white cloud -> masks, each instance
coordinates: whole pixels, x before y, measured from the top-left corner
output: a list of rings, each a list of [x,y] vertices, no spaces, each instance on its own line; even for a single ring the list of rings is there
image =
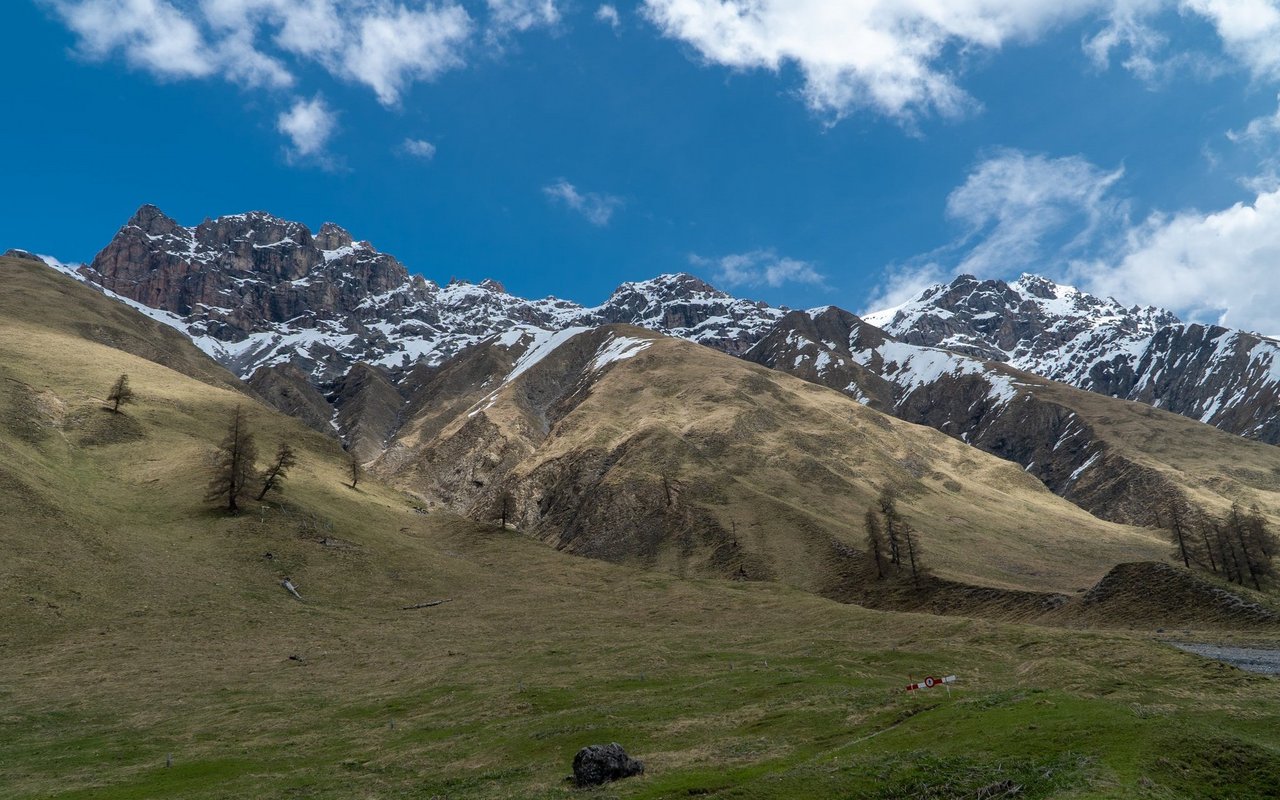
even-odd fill
[[[995,50],[1010,42],[1028,42],[1056,25],[1069,21],[1102,4],[1096,0],[952,0],[948,2],[877,0],[645,0],[646,14],[666,36],[691,44],[707,61],[735,68],[780,71],[785,65],[796,65],[803,77],[803,96],[812,110],[840,117],[859,108],[869,108],[896,118],[911,118],[929,111],[954,116],[975,105],[945,66],[948,53],[960,49]]]
[[[959,244],[968,249],[954,271],[979,275],[1000,274],[1030,268],[1043,269],[1093,243],[1112,226],[1125,220],[1126,204],[1112,196],[1111,190],[1123,174],[1123,169],[1106,172],[1079,156],[1052,158],[1007,149],[982,162],[948,198],[947,216],[964,224],[968,230]],[[1077,229],[1068,243],[1048,242],[1073,224]]]
[[[555,25],[560,19],[560,13],[555,0],[487,0],[492,25],[500,32],[514,31],[525,31],[535,27]]]
[[[1008,149],[997,151],[975,166],[962,184],[949,194],[945,214],[963,229],[952,242],[899,264],[890,265],[866,305],[871,311],[897,306],[929,286],[959,274],[972,274],[981,278],[1010,278],[1027,271],[1056,276],[1069,269],[1075,260],[1096,255],[1123,234],[1128,225],[1128,202],[1115,191],[1124,169],[1103,170],[1080,156],[1054,158]]]
[[[1076,266],[1072,276],[1093,292],[1115,296],[1124,302],[1138,302],[1170,308],[1187,319],[1273,333],[1280,331],[1280,313],[1274,300],[1280,295],[1280,189],[1258,194],[1251,203],[1239,203],[1211,214],[1188,211],[1170,215],[1156,214],[1129,232],[1116,256]]]
[[[1105,170],[1078,156],[1052,159],[1009,150],[980,163],[948,199],[947,215],[967,228],[956,241],[901,265],[892,265],[866,305],[875,310],[899,305],[926,287],[960,273],[1007,280],[1028,271],[1071,282],[1095,294],[1116,297],[1121,303],[1159,306],[1174,311],[1184,319],[1280,333],[1280,310],[1274,302],[1280,295],[1280,185],[1274,180],[1251,201],[1216,211],[1157,212],[1136,224],[1129,222],[1128,203],[1120,193],[1121,170]]]
[[[880,283],[874,289],[858,313],[862,316],[895,308],[918,296],[924,289],[950,279],[950,272],[937,262],[925,261],[926,262],[892,266],[886,269]]]
[[[602,4],[593,15],[597,21],[609,24],[616,34],[621,28],[621,17],[616,7],[609,4]]]
[[[460,66],[474,26],[466,10],[453,0],[422,4],[417,10],[386,0],[61,0],[52,0],[54,9],[79,38],[81,52],[100,60],[120,51],[128,62],[162,77],[201,78],[215,76],[249,86],[288,87],[296,78],[282,58],[317,64],[336,77],[369,86],[384,105],[395,105],[409,83],[432,79],[444,71]]]
[[[1232,141],[1238,143],[1260,143],[1280,133],[1280,106],[1277,111],[1270,115],[1256,118],[1250,121],[1243,130],[1235,131],[1229,131],[1226,135]]]
[[[1280,79],[1280,0],[925,0],[645,0],[644,12],[665,36],[690,44],[707,62],[737,69],[763,69],[779,72],[791,65],[801,72],[803,97],[812,110],[837,118],[865,108],[908,122],[924,114],[958,115],[978,105],[959,85],[964,53],[995,51],[1012,44],[1028,44],[1064,25],[1081,22],[1102,28],[1084,41],[1085,53],[1101,68],[1109,64],[1114,53],[1123,53],[1123,66],[1148,83],[1168,78],[1175,68],[1186,66],[1201,72],[1212,69],[1211,59],[1203,54],[1183,52],[1162,56],[1169,38],[1155,26],[1188,17],[1208,21],[1217,32],[1224,50],[1262,79]]]
[[[788,283],[799,283],[822,286],[825,282],[824,277],[808,262],[781,256],[773,249],[763,249],[739,254],[733,254],[711,259],[695,255],[690,255],[690,262],[696,266],[713,269],[712,281],[728,286],[767,286],[776,288]]]
[[[280,114],[277,123],[278,131],[288,137],[291,142],[291,156],[303,159],[312,159],[323,158],[329,141],[337,127],[336,114],[330,110],[322,98],[318,96],[310,100],[299,100],[287,111]]]
[[[613,215],[625,203],[620,197],[592,192],[581,192],[573,184],[562,178],[543,188],[543,193],[554,201],[562,203],[567,207],[580,214],[593,225],[600,227],[608,225]]]
[[[90,59],[103,60],[117,56],[162,80],[219,78],[250,88],[286,89],[296,87],[308,69],[319,67],[333,77],[369,88],[384,106],[396,107],[414,82],[434,80],[447,71],[462,67],[469,52],[482,44],[475,33],[482,28],[459,0],[38,0],[48,6],[76,36],[78,53]],[[536,26],[553,24],[561,18],[556,0],[488,0],[484,5],[488,31],[523,31]]]
[[[1227,52],[1250,69],[1255,77],[1268,80],[1280,79],[1280,0],[1182,0],[1181,9],[1198,14],[1213,24]]]
[[[406,138],[403,142],[401,146],[402,151],[411,156],[425,160],[429,160],[433,159],[437,151],[436,146],[430,142],[420,139]]]
[[[92,58],[104,58],[117,50],[123,51],[129,65],[149,71],[162,78],[202,78],[216,73],[219,69],[216,56],[207,45],[198,26],[182,11],[164,0],[60,0],[52,6],[78,38],[81,53]]]
[[[355,37],[347,46],[341,64],[343,74],[370,87],[385,106],[397,105],[407,84],[416,80],[430,80],[444,71],[462,65],[461,47],[470,35],[471,19],[461,6],[448,5],[413,11],[400,7],[390,12],[367,15],[359,20]]]

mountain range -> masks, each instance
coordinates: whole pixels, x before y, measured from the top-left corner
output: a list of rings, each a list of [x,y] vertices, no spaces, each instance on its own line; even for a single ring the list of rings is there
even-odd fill
[[[1274,636],[1280,621],[1273,597],[1168,563],[1169,542],[1157,532],[1101,520],[1053,493],[1025,469],[819,383],[652,330],[619,323],[542,335],[520,328],[401,374],[358,364],[326,391],[344,393],[338,424],[392,410],[404,420],[355,487],[340,441],[263,402],[263,392],[223,368],[153,310],[126,303],[31,258],[0,257],[0,648],[0,682],[12,697],[0,722],[0,782],[13,797],[443,796],[469,798],[574,796],[563,779],[575,752],[592,742],[619,741],[647,762],[645,776],[608,790],[618,796],[1046,796],[1147,796],[1265,798],[1275,795],[1277,682],[1182,652],[1161,641]],[[1092,415],[1098,434],[1131,460],[1145,458],[1186,492],[1227,491],[1275,519],[1280,451],[1153,408],[1075,389],[1003,367],[1025,405],[1023,383]],[[288,442],[298,458],[283,488],[231,515],[212,508],[204,487],[230,418],[245,419],[263,456]],[[895,490],[901,518],[918,531],[924,574],[879,573],[866,550],[863,521],[886,487]],[[949,695],[904,693],[920,675],[959,675]],[[135,399],[115,412],[102,400],[121,374],[129,375]],[[817,340],[831,341],[843,316],[834,312],[810,320]],[[308,373],[283,363],[314,394]]]
[[[304,225],[260,212],[225,216],[186,228],[153,206],[142,206],[89,264],[69,266],[46,256],[43,261],[179,330],[270,403],[317,429],[338,435],[360,460],[386,472],[399,467],[405,437],[423,409],[511,379],[506,370],[602,326],[625,324],[692,342],[837,390],[874,409],[933,428],[1019,465],[1055,492],[1106,520],[1154,525],[1168,497],[1190,496],[1209,509],[1228,504],[1266,480],[1230,469],[1231,454],[1252,446],[1173,419],[1169,411],[1249,440],[1280,442],[1280,342],[1245,332],[1181,322],[1171,312],[1099,298],[1030,274],[1010,284],[965,276],[928,288],[900,307],[860,317],[835,306],[793,311],[733,296],[683,272],[624,284],[596,308],[553,297],[532,301],[509,294],[495,281],[435,283],[412,273],[395,258],[328,222],[314,234]],[[1152,421],[1184,438],[1206,439],[1202,451],[1222,454],[1222,479],[1212,483],[1185,479],[1195,470],[1175,455],[1123,430],[1126,420]]]

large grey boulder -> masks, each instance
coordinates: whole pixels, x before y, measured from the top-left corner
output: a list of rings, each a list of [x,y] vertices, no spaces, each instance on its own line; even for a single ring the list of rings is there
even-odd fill
[[[576,754],[573,763],[574,782],[579,787],[596,786],[644,773],[643,763],[628,756],[623,747],[617,743],[611,743],[607,745],[593,745],[585,747]]]

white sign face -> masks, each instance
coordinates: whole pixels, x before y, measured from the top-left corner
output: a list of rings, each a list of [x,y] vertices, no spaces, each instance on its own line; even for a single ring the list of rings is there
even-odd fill
[[[926,677],[924,681],[907,685],[905,690],[910,691],[932,688],[939,685],[956,683],[957,678],[954,674],[943,677]]]

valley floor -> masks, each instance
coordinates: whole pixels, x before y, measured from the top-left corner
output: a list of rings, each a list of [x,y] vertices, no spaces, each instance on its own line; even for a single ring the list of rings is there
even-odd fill
[[[186,592],[139,583],[132,608],[77,609],[75,597],[41,598],[9,618],[0,652],[0,795],[17,798],[432,797],[450,798],[659,797],[994,797],[1040,797],[1263,798],[1280,786],[1280,682],[1202,659],[1140,634],[1072,631],[866,610],[768,584],[687,580],[565,556],[516,535],[442,516],[424,517],[388,509],[380,524],[400,524],[397,534],[351,548],[301,540],[292,529],[244,518],[219,526],[220,544],[247,560],[272,557],[307,567],[296,580],[307,602],[290,599],[264,568],[210,586],[200,569]],[[578,747],[617,740],[647,764],[647,774],[597,791],[578,791],[563,782]],[[903,693],[908,680],[941,673],[960,676],[952,693]],[[452,603],[407,611],[404,606],[447,597]]]

